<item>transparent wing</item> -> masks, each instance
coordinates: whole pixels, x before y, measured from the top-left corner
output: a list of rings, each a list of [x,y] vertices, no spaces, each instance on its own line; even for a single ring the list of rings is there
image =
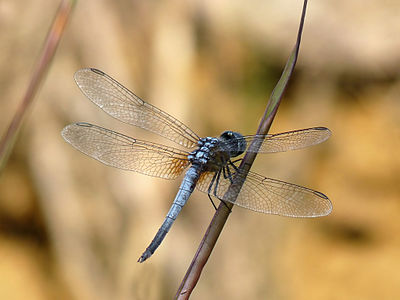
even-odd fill
[[[226,142],[228,149],[230,145],[245,145],[245,148],[241,149],[243,152],[247,151],[251,152],[266,153],[283,152],[291,150],[295,150],[304,148],[321,143],[328,139],[331,135],[331,131],[327,128],[323,127],[315,127],[311,128],[291,131],[282,133],[267,135],[249,135]]]
[[[173,179],[180,175],[189,164],[187,157],[188,153],[174,148],[148,142],[141,141],[101,127],[87,123],[75,123],[67,126],[62,130],[62,135],[67,142],[80,151],[97,160],[107,165],[122,169],[135,171],[147,175],[169,179]]]
[[[187,148],[191,148],[197,145],[199,138],[194,132],[185,125],[173,117],[152,105],[142,100],[133,93],[109,76],[101,71],[96,69],[89,68],[87,69],[82,69],[76,72],[74,77],[77,84],[84,94],[94,103],[111,116],[123,122],[145,129],[162,136]]]
[[[301,186],[265,177],[250,171],[247,176],[235,202],[230,195],[237,192],[240,188],[233,186],[228,193],[228,189],[231,184],[231,180],[243,179],[243,175],[231,169],[231,177],[221,174],[219,179],[215,177],[215,173],[210,172],[206,172],[202,174],[196,186],[201,191],[207,193],[220,199],[248,209],[263,213],[294,217],[315,217],[328,215],[332,209],[332,205],[328,197],[321,193]]]

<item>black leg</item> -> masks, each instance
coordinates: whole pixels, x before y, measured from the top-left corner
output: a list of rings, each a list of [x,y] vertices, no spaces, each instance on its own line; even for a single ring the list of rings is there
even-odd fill
[[[208,189],[207,193],[210,194],[212,189],[212,185],[213,186],[217,176],[217,172],[216,172],[213,177],[209,186]]]
[[[207,194],[208,192],[208,196],[212,204],[216,211],[217,208],[210,195],[211,194],[212,186],[214,185],[216,178],[218,174],[218,172],[216,172],[213,177],[209,186],[208,189]]]
[[[217,196],[216,194],[220,178],[221,172],[222,170],[222,172],[224,179],[227,179],[229,175],[228,176],[225,170],[225,166],[224,168],[218,172],[218,175],[216,179],[216,183],[214,189],[214,196],[216,196],[225,206],[229,211],[230,213],[231,211],[231,210],[227,205],[225,201],[218,197]],[[231,177],[230,180],[232,180]]]
[[[228,179],[228,175],[226,170],[224,169],[227,167],[223,167],[222,171],[223,169],[223,175],[224,179]]]
[[[239,160],[231,161],[229,161],[229,165],[231,165],[235,170],[236,172],[238,169],[239,168],[235,165],[233,164],[241,160],[240,158]]]
[[[217,210],[217,208],[215,204],[210,195],[209,193],[208,196],[215,210]]]
[[[216,179],[214,189],[214,193],[213,195],[219,199],[219,197],[217,195],[217,191],[220,178],[221,172],[221,170],[219,170],[216,175]]]
[[[233,180],[231,170],[230,171],[229,166],[226,166],[226,169],[227,175],[231,183],[232,184],[233,184]]]

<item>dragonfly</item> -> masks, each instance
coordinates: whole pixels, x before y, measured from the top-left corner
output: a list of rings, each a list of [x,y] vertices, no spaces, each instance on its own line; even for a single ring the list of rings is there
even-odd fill
[[[177,144],[181,149],[137,139],[99,126],[84,122],[74,123],[66,126],[62,131],[63,138],[74,147],[85,154],[109,166],[166,179],[174,179],[186,172],[172,205],[154,238],[137,261],[142,263],[152,255],[164,239],[178,215],[195,188],[225,203],[229,202],[241,207],[262,213],[293,217],[316,217],[328,215],[332,209],[332,204],[328,197],[320,192],[294,184],[266,177],[250,171],[246,172],[237,167],[241,159],[234,159],[246,152],[271,153],[300,149],[321,143],[330,137],[331,131],[323,126],[265,135],[243,135],[237,132],[225,131],[218,137],[209,137],[201,138],[187,126],[162,110],[146,102],[102,71],[92,68],[86,68],[76,72],[74,76],[76,83],[86,97],[108,114],[122,122],[136,126],[161,136]],[[242,181],[241,185],[232,184]]]

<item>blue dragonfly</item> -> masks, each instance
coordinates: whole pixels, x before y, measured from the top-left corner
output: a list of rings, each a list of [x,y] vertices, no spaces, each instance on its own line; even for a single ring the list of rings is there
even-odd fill
[[[173,203],[163,223],[150,244],[141,256],[138,261],[143,262],[151,256],[162,242],[182,208],[195,188],[215,198],[258,212],[293,217],[315,217],[328,215],[332,209],[332,204],[326,195],[308,188],[263,176],[253,172],[245,173],[236,167],[240,159],[231,160],[245,152],[272,153],[299,149],[318,144],[328,139],[332,133],[326,127],[317,127],[265,135],[243,135],[237,132],[225,131],[218,137],[209,137],[201,138],[188,127],[167,113],[141,99],[115,80],[100,70],[88,68],[76,72],[74,78],[84,95],[109,115],[121,121],[150,131],[174,142],[186,150],[182,150],[164,145],[136,139],[102,127],[84,122],[74,123],[66,126],[62,131],[63,138],[74,147],[85,154],[107,165],[121,169],[135,171],[146,175],[169,179],[175,179],[187,170]],[[243,185],[239,188],[231,183],[243,180]],[[232,194],[237,194],[237,199],[232,198]]]

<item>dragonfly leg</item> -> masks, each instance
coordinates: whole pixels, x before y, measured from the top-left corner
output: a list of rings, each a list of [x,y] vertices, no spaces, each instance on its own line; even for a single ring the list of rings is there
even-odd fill
[[[235,163],[242,160],[243,159],[238,159],[234,161],[229,161],[229,165],[231,165],[235,170],[236,172],[238,169],[238,167],[233,163]]]
[[[218,184],[220,179],[221,171],[220,169],[216,174],[215,178],[213,178],[215,181],[214,190],[213,195],[218,198],[220,198],[217,195]],[[211,184],[210,187],[211,189]]]
[[[208,196],[212,204],[216,211],[217,209],[217,208],[213,200],[212,199],[210,193],[211,195],[212,186],[213,186],[215,181],[218,174],[219,173],[215,173],[212,179],[208,189]]]
[[[225,179],[229,179],[232,185],[233,181],[232,175],[231,171],[227,165],[223,170],[224,176]],[[226,172],[225,170],[226,167]]]
[[[217,210],[217,208],[215,204],[210,195],[209,193],[208,196],[215,210]]]
[[[216,193],[217,193],[218,184],[220,177],[222,171],[222,173],[224,178],[227,179],[229,175],[228,176],[225,170],[225,166],[224,169],[223,167],[221,171],[220,169],[217,176],[216,183],[214,189],[214,196],[218,198],[225,206],[229,211],[230,213],[231,211],[231,210],[227,205],[225,201],[217,197]]]

